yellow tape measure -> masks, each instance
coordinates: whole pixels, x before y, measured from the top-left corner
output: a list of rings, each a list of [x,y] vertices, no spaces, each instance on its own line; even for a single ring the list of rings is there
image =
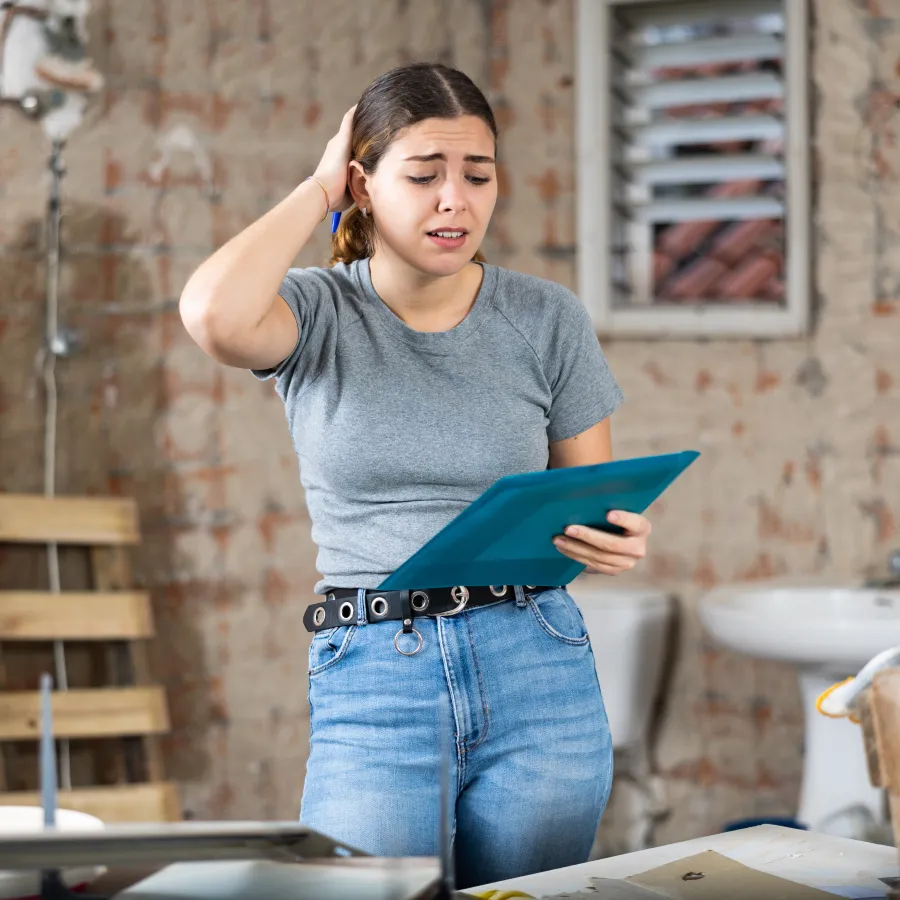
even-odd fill
[[[532,896],[519,891],[511,891],[493,890],[487,892],[475,895],[480,900],[513,900],[513,898],[525,898],[525,900],[536,900]]]

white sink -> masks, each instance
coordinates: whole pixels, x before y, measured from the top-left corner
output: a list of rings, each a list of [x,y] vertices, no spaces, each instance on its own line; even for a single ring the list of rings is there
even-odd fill
[[[803,782],[797,819],[812,829],[864,840],[885,822],[883,793],[871,786],[859,727],[846,719],[828,719],[816,710],[816,700],[829,686],[857,673],[872,658],[885,649],[900,645],[900,590],[844,587],[823,583],[777,581],[730,585],[711,591],[699,601],[699,616],[709,634],[720,644],[743,655],[796,664],[803,701],[805,722]]]
[[[823,585],[770,586],[761,583],[730,586],[714,590],[701,599],[699,606],[700,617],[709,634],[724,646],[746,655],[821,669],[840,676],[855,675],[866,662],[883,650],[900,644],[900,590],[832,587]]]

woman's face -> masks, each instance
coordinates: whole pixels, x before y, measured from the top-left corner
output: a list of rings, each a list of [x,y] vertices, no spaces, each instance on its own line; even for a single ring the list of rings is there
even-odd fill
[[[383,249],[420,271],[432,275],[450,275],[460,270],[472,259],[482,242],[497,199],[495,141],[487,124],[478,117],[468,115],[452,119],[428,119],[399,133],[372,175],[365,178],[365,192],[378,232],[377,252]]]

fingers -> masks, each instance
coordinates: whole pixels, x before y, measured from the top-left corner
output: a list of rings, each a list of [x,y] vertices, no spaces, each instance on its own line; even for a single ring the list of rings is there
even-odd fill
[[[612,534],[604,531],[583,526],[569,526],[565,532],[565,537],[585,544],[594,549],[617,555],[631,556],[638,560],[646,555],[646,535],[642,533],[622,535]]]
[[[352,129],[353,119],[356,107],[355,105],[345,113],[337,131],[328,142],[330,145],[338,147],[349,155],[350,144],[352,135]]]
[[[328,144],[331,146],[337,146],[346,150],[349,154],[349,148],[352,131],[352,124],[356,106],[352,106],[343,116],[339,127],[336,133],[329,139]]]
[[[615,567],[603,565],[590,566],[589,564],[584,571],[588,574],[593,574],[613,576],[621,574],[624,570]]]
[[[651,529],[651,524],[649,520],[643,516],[638,514],[619,510],[614,510],[609,513],[608,518],[610,522],[623,528],[630,534],[639,535],[646,535],[650,533]]]
[[[610,513],[608,517],[610,522],[624,529],[625,534],[612,534],[599,529],[582,526],[570,526],[565,529],[565,534],[555,537],[553,543],[562,554],[585,565],[594,573],[614,575],[634,568],[638,561],[646,556],[647,537],[651,529],[650,521],[640,515],[618,510]]]
[[[599,574],[617,574],[634,569],[639,559],[633,556],[611,553],[599,550],[583,542],[563,538],[553,541],[557,548],[562,554],[586,566]]]
[[[315,173],[325,189],[329,200],[329,210],[333,212],[346,210],[351,206],[353,201],[348,190],[348,166],[351,154],[352,127],[356,106],[352,106],[343,116],[339,130],[329,140]]]
[[[353,118],[358,105],[354,105],[343,115],[340,131],[349,131],[352,127]]]

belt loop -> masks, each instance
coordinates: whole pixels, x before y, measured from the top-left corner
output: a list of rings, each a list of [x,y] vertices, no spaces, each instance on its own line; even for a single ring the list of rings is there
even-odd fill
[[[413,626],[413,611],[411,606],[409,590],[404,590],[400,592],[400,604],[402,616],[402,632],[407,633],[412,633],[414,629]]]
[[[524,608],[527,604],[527,599],[522,585],[514,585],[515,598],[516,608]]]
[[[357,625],[363,625],[368,624],[366,601],[366,589],[360,588],[357,595]]]

